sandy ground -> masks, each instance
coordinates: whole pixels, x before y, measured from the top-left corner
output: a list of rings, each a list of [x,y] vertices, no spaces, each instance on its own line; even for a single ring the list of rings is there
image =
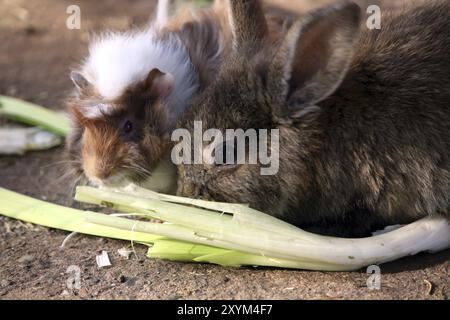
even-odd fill
[[[125,242],[78,235],[69,242],[65,250],[58,249],[67,233],[29,225],[0,216],[0,299],[111,299],[285,299],[448,299],[450,295],[450,250],[434,255],[424,254],[381,266],[381,290],[369,290],[366,285],[368,277],[365,270],[348,273],[331,273],[281,270],[266,268],[226,268],[210,265],[178,263],[146,259],[144,247],[137,247],[137,254],[127,261],[118,255],[117,250],[130,244]],[[86,47],[90,32],[108,27],[124,29],[145,22],[154,4],[149,0],[122,1],[104,0],[100,1],[0,0],[0,94],[12,95],[60,110],[64,108],[64,99],[71,87],[68,72],[86,52]],[[22,157],[0,157],[0,186],[39,198],[66,205],[71,205],[71,184],[57,179],[64,173],[61,164],[61,148],[50,151],[32,153]],[[66,7],[71,4],[79,4],[82,11],[82,30],[67,30],[66,25]],[[66,271],[71,266],[78,266],[81,273],[81,289],[68,289],[66,283],[72,274]],[[113,266],[98,270],[94,257],[102,250],[108,250]]]

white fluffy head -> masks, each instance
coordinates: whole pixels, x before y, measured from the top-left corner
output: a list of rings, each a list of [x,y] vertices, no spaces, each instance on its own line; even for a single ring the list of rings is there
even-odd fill
[[[150,71],[156,68],[165,73],[171,74],[175,81],[173,90],[165,100],[171,114],[175,117],[182,112],[193,95],[197,92],[199,85],[198,74],[190,59],[189,55],[181,40],[175,34],[167,34],[161,38],[156,34],[155,29],[151,28],[143,31],[119,33],[109,33],[94,40],[89,49],[89,55],[84,64],[81,71],[85,78],[94,86],[96,90],[104,99],[113,101],[121,96],[128,87],[146,79]]]

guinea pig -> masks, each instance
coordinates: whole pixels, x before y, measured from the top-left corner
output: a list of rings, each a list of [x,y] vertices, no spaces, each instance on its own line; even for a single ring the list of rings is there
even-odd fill
[[[262,17],[259,1],[232,1],[232,30],[237,41],[234,51],[223,64],[215,82],[189,105],[178,127],[194,134],[195,122],[200,120],[204,130],[217,129],[222,132],[228,129],[256,130],[259,134],[261,129],[278,130],[279,141],[267,139],[266,143],[271,152],[278,155],[278,171],[271,175],[261,175],[263,163],[241,163],[220,161],[224,154],[236,154],[236,139],[217,143],[206,138],[198,147],[203,163],[179,163],[178,195],[224,202],[244,203],[303,228],[333,235],[359,237],[385,225],[404,224],[429,215],[450,216],[450,40],[450,1],[438,1],[412,7],[402,12],[382,14],[381,30],[369,30],[361,21],[361,10],[352,2],[342,2],[321,9],[297,20],[277,45],[267,41],[267,27]],[[245,150],[247,158],[251,155],[249,149]]]
[[[224,58],[231,51],[232,43],[231,32],[228,25],[228,7],[226,2],[217,0],[212,8],[202,9],[194,15],[185,14],[170,20],[169,0],[161,0],[158,5],[156,18],[148,28],[119,33],[111,32],[95,38],[90,45],[89,54],[78,71],[72,72],[71,78],[77,90],[75,95],[69,102],[69,109],[72,116],[72,131],[67,140],[67,153],[76,174],[85,176],[93,186],[118,185],[127,180],[142,184],[156,175],[167,175],[166,184],[159,186],[159,191],[169,192],[176,183],[176,171],[169,158],[171,145],[169,136],[190,100],[214,79]],[[271,29],[273,33],[282,33],[289,20],[289,12],[267,9],[267,15],[272,22]],[[160,163],[166,169],[156,174],[155,169]]]

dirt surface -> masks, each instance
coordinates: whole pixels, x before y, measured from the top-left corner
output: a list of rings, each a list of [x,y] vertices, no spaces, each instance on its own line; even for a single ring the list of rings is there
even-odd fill
[[[381,266],[381,290],[369,290],[366,285],[368,277],[365,270],[348,273],[333,273],[281,270],[266,268],[224,268],[211,265],[178,263],[146,259],[144,247],[137,246],[135,254],[127,261],[117,253],[117,249],[131,245],[125,242],[78,235],[69,241],[64,250],[58,249],[68,233],[29,225],[0,216],[0,299],[210,299],[435,299],[448,299],[450,295],[450,250],[434,255],[424,254]],[[59,110],[64,108],[64,99],[71,88],[68,72],[85,53],[90,32],[108,27],[123,29],[146,21],[153,7],[151,0],[120,1],[0,0],[0,94],[12,95]],[[61,148],[50,151],[31,153],[22,157],[0,157],[0,186],[42,199],[71,206],[72,184],[60,180],[63,170],[61,164]],[[81,30],[67,30],[66,25],[66,7],[75,3],[81,7],[82,21]],[[71,266],[78,266],[81,273],[81,289],[69,289],[66,284],[72,274],[66,271]],[[102,250],[108,250],[112,261],[112,267],[98,269],[94,258]]]

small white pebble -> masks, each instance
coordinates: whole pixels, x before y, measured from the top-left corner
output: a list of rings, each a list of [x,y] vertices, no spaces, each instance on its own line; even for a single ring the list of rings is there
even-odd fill
[[[9,285],[11,283],[7,280],[5,279],[1,281],[0,282],[0,287],[3,288]]]
[[[32,255],[25,255],[18,259],[19,264],[20,263],[27,263],[33,261],[35,257]]]
[[[63,296],[67,296],[71,294],[66,290],[65,290],[63,291],[62,291],[61,295]]]
[[[119,255],[127,260],[131,257],[130,256],[133,252],[133,250],[125,248],[125,247],[118,249],[118,253]]]
[[[108,252],[103,250],[101,254],[96,256],[96,262],[99,268],[110,266],[112,265],[109,258],[108,253]]]

